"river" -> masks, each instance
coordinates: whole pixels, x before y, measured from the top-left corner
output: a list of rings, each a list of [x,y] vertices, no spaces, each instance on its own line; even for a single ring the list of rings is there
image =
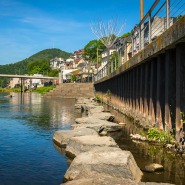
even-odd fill
[[[31,93],[25,93],[23,97],[22,95],[17,93],[12,93],[12,98],[8,97],[9,93],[0,93],[0,185],[10,185],[14,184],[19,185],[57,185],[61,184],[64,175],[68,167],[66,157],[60,154],[54,146],[52,140],[53,134],[56,130],[63,129],[70,129],[70,126],[76,117],[81,117],[80,113],[75,112],[74,108],[75,100],[73,99],[51,99],[53,100],[42,98],[41,94]]]
[[[130,151],[133,155],[139,168],[143,171],[143,176],[141,181],[145,182],[170,183],[177,185],[185,185],[185,155],[183,158],[181,154],[177,154],[172,150],[167,149],[161,145],[156,145],[149,143],[146,142],[132,141],[130,137],[130,134],[141,134],[142,136],[143,130],[144,129],[140,128],[122,114],[119,112],[112,109],[111,107],[105,106],[105,108],[111,112],[116,118],[119,122],[123,122],[127,124],[126,125],[120,133],[117,133],[111,136],[116,140],[116,141],[121,149]],[[145,172],[145,166],[151,164],[151,163],[155,163],[162,164],[164,168],[164,171],[151,173],[147,172]]]
[[[36,93],[25,93],[23,97],[18,93],[12,93],[12,98],[10,98],[8,93],[0,93],[0,185],[43,185],[58,185],[62,183],[63,177],[68,167],[68,162],[71,163],[63,154],[63,150],[62,150],[53,144],[52,139],[53,135],[56,130],[67,129],[71,129],[71,126],[74,122],[75,118],[83,116],[79,112],[74,109],[75,99],[47,99]],[[147,143],[133,142],[128,135],[142,132],[143,131],[118,112],[106,107],[104,107],[113,113],[119,121],[126,122],[126,125],[121,132],[113,135],[112,136],[117,142],[120,148],[131,151],[138,165],[143,170],[144,166],[153,162],[162,164],[164,167],[164,172],[148,173],[144,172],[142,181],[149,182],[164,182],[173,183],[177,185],[185,185],[185,162],[184,158],[169,151],[160,146],[156,146]]]

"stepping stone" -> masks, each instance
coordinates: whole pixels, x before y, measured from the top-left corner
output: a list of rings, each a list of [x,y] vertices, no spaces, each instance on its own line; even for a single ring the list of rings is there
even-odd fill
[[[103,175],[107,175],[116,178],[130,179],[130,180],[138,182],[140,181],[143,174],[137,165],[130,151],[123,151],[118,148],[114,148],[115,151],[110,151],[104,150],[103,151],[104,147],[100,147],[99,149],[89,150],[91,151],[81,153],[73,160],[69,168],[64,176],[64,180],[66,181],[80,179],[92,178]]]
[[[89,128],[81,127],[82,128],[78,128],[73,130],[60,130],[55,132],[53,137],[53,141],[58,145],[61,147],[66,147],[66,146],[68,143],[70,138],[77,136],[92,135],[97,135],[98,137],[98,133],[94,130]]]
[[[75,157],[79,154],[83,152],[86,152],[93,149],[97,147],[114,147],[118,148],[118,146],[114,140],[113,138],[107,136],[103,137],[98,136],[94,135],[88,135],[90,136],[85,136],[73,137],[70,139],[68,144],[66,148],[66,155],[70,157],[70,158],[74,158]]]

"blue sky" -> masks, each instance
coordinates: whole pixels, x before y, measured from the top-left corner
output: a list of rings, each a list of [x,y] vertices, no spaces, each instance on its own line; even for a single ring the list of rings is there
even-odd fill
[[[26,58],[44,49],[53,48],[57,48],[69,52],[73,52],[84,47],[90,40],[97,39],[90,30],[90,22],[95,22],[100,19],[102,20],[106,20],[118,18],[120,23],[126,24],[122,33],[130,31],[135,24],[139,22],[139,0],[95,0],[91,1],[85,0],[15,0],[0,0],[0,65],[17,62]],[[145,0],[145,13],[146,13],[155,0]]]

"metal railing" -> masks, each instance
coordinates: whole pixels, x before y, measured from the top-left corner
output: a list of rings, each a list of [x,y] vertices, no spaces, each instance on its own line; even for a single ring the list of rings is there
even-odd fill
[[[135,25],[135,26],[131,32],[130,36],[123,40],[122,39],[121,47],[117,48],[117,52],[121,54],[119,58],[118,64],[117,67],[113,67],[111,66],[116,66],[111,63],[115,61],[107,61],[107,64],[100,69],[94,76],[94,81],[97,81],[103,78],[109,74],[113,72],[132,57],[143,49],[160,35],[164,32],[176,22],[179,18],[185,14],[185,0],[156,0],[142,20],[141,20],[139,24]]]

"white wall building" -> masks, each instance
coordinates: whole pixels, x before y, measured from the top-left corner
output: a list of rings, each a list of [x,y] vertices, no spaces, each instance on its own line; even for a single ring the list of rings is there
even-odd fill
[[[60,69],[62,64],[64,63],[64,59],[62,58],[55,57],[55,58],[50,60],[50,67],[53,69]]]
[[[97,69],[100,70],[108,63],[108,51],[106,48],[102,53],[102,63],[100,67]],[[116,51],[116,49],[112,48],[110,48],[109,51],[109,58],[111,56],[114,51]]]

